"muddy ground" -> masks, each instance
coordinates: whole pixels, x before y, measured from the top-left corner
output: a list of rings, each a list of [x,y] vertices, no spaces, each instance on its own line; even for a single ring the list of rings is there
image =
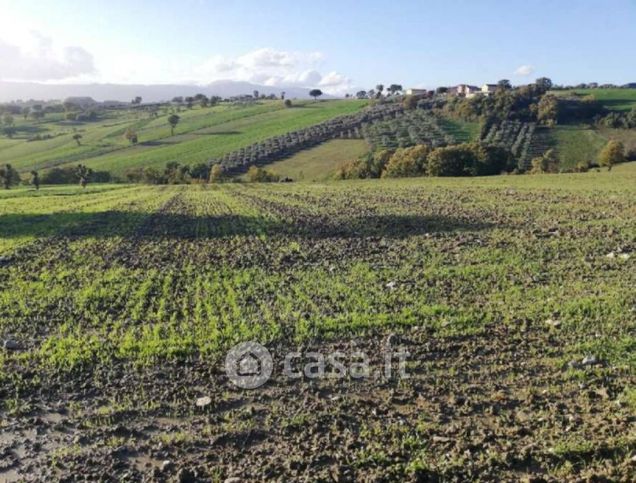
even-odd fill
[[[272,379],[259,389],[239,390],[225,375],[224,360],[202,361],[146,368],[121,365],[97,373],[88,368],[60,378],[25,373],[31,390],[18,414],[3,419],[0,435],[0,479],[7,481],[261,481],[267,479],[287,481],[631,481],[636,473],[635,413],[621,398],[625,388],[635,383],[632,377],[599,361],[571,361],[570,367],[556,368],[552,362],[561,356],[553,327],[528,327],[515,331],[489,326],[479,335],[438,338],[417,327],[399,333],[381,334],[344,342],[327,341],[308,343],[303,346],[273,347],[274,371]],[[360,350],[371,356],[371,373],[383,370],[387,346],[407,352],[406,378],[399,378],[394,368],[392,377],[297,379],[282,375],[284,355],[289,350],[354,353]]]
[[[636,391],[634,347],[636,216],[632,187],[613,183],[601,197],[595,190],[526,189],[431,186],[425,182],[312,186],[131,187],[115,192],[81,192],[2,201],[1,246],[6,248],[0,266],[0,339],[10,342],[0,352],[0,481],[155,481],[159,482],[320,481],[636,481]],[[369,355],[373,377],[292,378],[283,373],[285,356],[291,351]],[[238,389],[227,377],[224,365],[228,344],[249,339],[267,340],[274,362],[273,378],[255,390]],[[382,376],[387,351],[406,352],[406,378]]]

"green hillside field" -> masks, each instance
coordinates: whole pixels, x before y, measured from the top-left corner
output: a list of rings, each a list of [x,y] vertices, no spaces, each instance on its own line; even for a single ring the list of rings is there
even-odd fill
[[[273,163],[266,167],[281,177],[288,177],[296,181],[308,181],[325,180],[331,178],[340,164],[357,158],[368,152],[370,148],[366,141],[359,139],[334,139],[312,148],[301,151],[290,157]]]
[[[177,113],[181,118],[173,137],[167,119],[171,112],[164,110],[155,118],[148,114],[130,110],[118,111],[107,111],[103,119],[96,122],[76,123],[63,120],[61,114],[51,114],[41,122],[26,121],[16,116],[17,135],[12,139],[0,137],[0,164],[9,163],[22,172],[34,169],[43,170],[56,166],[75,164],[81,162],[94,169],[110,171],[115,174],[122,174],[128,168],[147,166],[162,167],[166,162],[175,161],[190,165],[205,161],[267,138],[309,126],[342,115],[353,113],[366,105],[366,101],[350,100],[316,102],[308,101],[295,103],[294,107],[286,108],[281,101],[263,101],[253,106],[237,106],[225,104],[210,108],[185,109]],[[129,127],[138,134],[139,143],[133,147],[123,136]],[[51,139],[28,141],[28,137],[51,135]],[[76,132],[82,135],[80,146],[72,137]]]
[[[586,96],[592,96],[598,101],[602,103],[607,109],[619,111],[629,111],[636,106],[636,89],[606,88],[597,88],[595,89],[577,89],[560,91],[556,91],[556,94],[565,96],[569,95]]]

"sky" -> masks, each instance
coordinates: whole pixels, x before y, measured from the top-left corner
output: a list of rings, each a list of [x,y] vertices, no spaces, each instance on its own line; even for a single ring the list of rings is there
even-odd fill
[[[461,83],[481,84],[509,78],[514,85],[532,82],[536,77],[548,76],[557,84],[636,82],[636,0],[499,0],[418,0],[345,0],[335,1],[271,0],[266,2],[247,0],[222,1],[206,0],[0,0],[0,79],[57,83],[183,83],[204,85],[216,80],[231,79],[273,86],[317,87],[333,95],[371,88],[378,83],[430,88]]]

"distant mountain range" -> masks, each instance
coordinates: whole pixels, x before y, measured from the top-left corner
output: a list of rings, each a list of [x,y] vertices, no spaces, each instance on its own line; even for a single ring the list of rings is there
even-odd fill
[[[219,80],[204,86],[190,85],[156,84],[152,85],[130,84],[46,84],[30,82],[12,82],[0,81],[0,102],[8,102],[18,100],[26,101],[32,99],[45,101],[50,100],[62,100],[68,97],[91,97],[97,101],[114,100],[128,102],[137,96],[141,96],[144,102],[151,102],[168,101],[177,96],[193,96],[200,93],[210,96],[219,96],[224,98],[249,94],[256,90],[261,94],[279,96],[283,90],[286,94],[286,98],[292,98],[305,99],[310,97],[308,88],[288,87],[275,87],[252,84],[253,83],[227,80]],[[323,94],[323,98],[332,97]]]

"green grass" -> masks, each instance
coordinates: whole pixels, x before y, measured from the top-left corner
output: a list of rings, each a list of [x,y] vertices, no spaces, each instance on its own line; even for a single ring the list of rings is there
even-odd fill
[[[347,101],[299,102],[292,108],[285,108],[280,101],[264,101],[257,105],[246,107],[223,105],[205,109],[196,108],[179,112],[181,119],[173,137],[167,122],[169,112],[165,109],[157,119],[144,114],[128,111],[109,111],[105,119],[92,123],[70,123],[61,120],[59,115],[52,115],[40,123],[16,119],[18,134],[14,139],[0,138],[0,163],[10,163],[23,172],[33,169],[41,170],[60,165],[83,163],[94,169],[111,171],[116,174],[122,174],[127,168],[145,166],[163,167],[168,160],[190,165],[205,161],[267,138],[312,125],[340,115],[353,113],[365,105],[364,101],[351,100]],[[127,128],[133,128],[139,135],[139,144],[133,147],[122,137]],[[51,134],[52,139],[28,142],[27,137],[36,134]],[[72,136],[76,131],[82,135],[81,146],[77,145]]]
[[[457,142],[464,143],[475,141],[479,139],[481,124],[480,122],[468,122],[455,119],[445,118],[441,118],[440,123],[444,130],[455,137]]]
[[[597,162],[599,153],[608,140],[598,131],[587,126],[577,125],[563,125],[556,127],[550,131],[556,146],[561,162],[561,168],[574,168],[580,162]]]
[[[355,159],[368,152],[370,146],[363,140],[342,140],[338,139],[326,142],[313,148],[302,151],[289,158],[270,164],[267,168],[283,177],[289,177],[296,181],[309,180],[325,180],[331,178],[339,165],[344,162]]]
[[[599,88],[595,89],[582,89],[562,91],[555,91],[559,95],[570,95],[574,94],[580,96],[592,96],[602,103],[607,109],[619,111],[628,111],[636,107],[636,89],[606,89]]]

